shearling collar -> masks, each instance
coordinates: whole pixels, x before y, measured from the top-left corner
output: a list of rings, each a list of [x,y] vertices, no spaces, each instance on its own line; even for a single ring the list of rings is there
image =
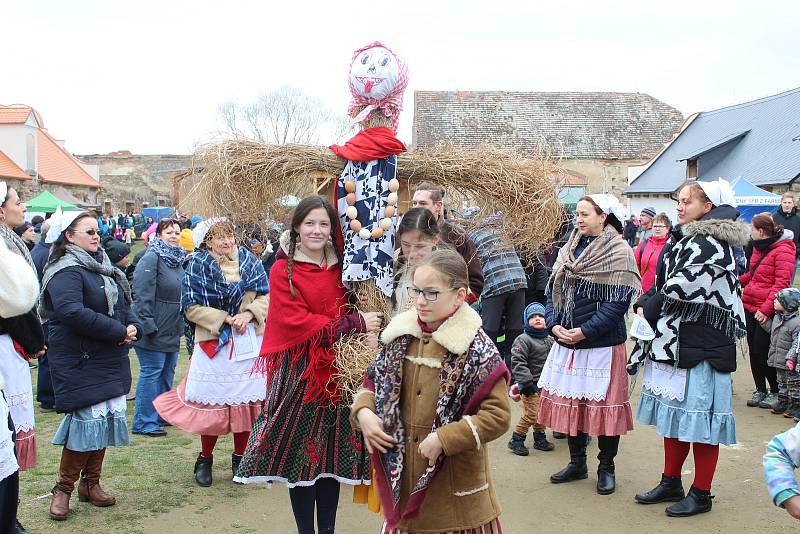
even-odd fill
[[[704,235],[708,235],[719,241],[725,242],[731,245],[746,245],[750,239],[750,228],[745,222],[731,220],[709,219],[704,219],[691,222],[683,226],[683,236]]]
[[[325,258],[328,269],[338,263],[338,258],[334,249],[334,245],[330,242],[326,245],[325,254]],[[318,265],[316,261],[310,258],[301,248],[303,247],[295,246],[294,261],[309,263],[314,265]],[[290,239],[290,233],[287,229],[280,237],[280,246],[284,253],[288,256],[288,251]]]
[[[464,354],[470,347],[482,324],[481,316],[465,303],[459,309],[436,330],[430,337],[449,352],[456,355]],[[415,309],[411,309],[394,317],[381,335],[381,342],[387,344],[404,335],[410,335],[419,339],[423,338],[423,333],[417,322],[417,313]]]

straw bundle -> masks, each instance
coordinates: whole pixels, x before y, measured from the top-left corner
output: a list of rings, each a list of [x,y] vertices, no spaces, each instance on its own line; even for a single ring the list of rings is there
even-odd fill
[[[556,189],[564,175],[545,150],[526,156],[484,145],[473,148],[458,148],[446,145],[414,150],[398,156],[397,177],[410,188],[424,180],[440,185],[447,193],[447,198],[455,198],[482,208],[482,215],[500,212],[504,215],[498,228],[505,241],[520,248],[523,253],[533,252],[554,237],[563,216],[556,195]],[[326,147],[303,145],[268,145],[251,141],[235,140],[201,147],[195,157],[196,182],[182,203],[181,208],[208,216],[224,214],[233,216],[235,220],[260,220],[268,213],[281,211],[280,199],[287,195],[302,197],[314,192],[312,182],[315,175],[339,176],[345,163]]]

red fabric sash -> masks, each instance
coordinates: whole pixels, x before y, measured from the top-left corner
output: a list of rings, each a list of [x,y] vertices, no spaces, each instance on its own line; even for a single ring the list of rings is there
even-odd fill
[[[394,135],[391,129],[381,126],[361,130],[343,146],[333,144],[329,147],[336,155],[346,160],[363,162],[387,157],[405,152],[407,147]]]
[[[323,332],[327,332],[327,339],[332,341],[335,320],[348,312],[348,303],[345,289],[341,281],[341,268],[339,264],[327,269],[312,264],[294,261],[292,269],[292,281],[297,297],[292,296],[289,285],[287,269],[288,261],[280,256],[270,271],[270,303],[260,355],[254,367],[254,371],[266,373],[269,381],[286,357],[294,368],[302,356],[308,355],[308,366],[300,377],[308,382],[303,401],[307,403],[326,400],[337,403],[340,395],[330,380],[335,371],[335,352],[332,347],[322,345]]]

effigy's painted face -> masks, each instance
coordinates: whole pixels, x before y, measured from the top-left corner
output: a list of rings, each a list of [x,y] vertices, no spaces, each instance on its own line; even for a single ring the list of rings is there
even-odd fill
[[[363,97],[379,101],[385,98],[390,93],[397,83],[399,70],[396,58],[390,51],[383,47],[377,46],[363,51],[356,57],[351,66],[350,75],[351,82],[356,91]]]

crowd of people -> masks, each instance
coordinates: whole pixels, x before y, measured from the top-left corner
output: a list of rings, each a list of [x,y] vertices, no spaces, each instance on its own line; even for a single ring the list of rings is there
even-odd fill
[[[340,218],[331,203],[317,195],[302,199],[287,219],[284,233],[264,237],[248,224],[224,217],[160,219],[146,226],[146,248],[132,260],[124,232],[131,216],[113,221],[84,212],[61,213],[40,223],[38,244],[34,225],[24,223],[25,206],[15,190],[0,181],[0,389],[0,455],[0,532],[25,533],[16,518],[20,471],[36,466],[37,441],[29,361],[39,360],[37,394],[41,409],[64,414],[51,442],[62,450],[48,515],[54,520],[67,520],[76,484],[79,499],[103,508],[117,502],[100,484],[106,449],[130,444],[130,433],[160,439],[171,425],[199,437],[193,473],[198,486],[211,486],[217,438],[232,433],[231,480],[240,483],[285,483],[299,534],[334,532],[341,485],[370,486],[384,517],[381,533],[441,532],[498,533],[503,531],[487,445],[511,429],[511,401],[521,401],[521,413],[507,446],[512,453],[526,457],[529,431],[534,451],[553,451],[546,429],[569,448],[569,463],[549,478],[556,485],[588,478],[587,443],[597,439],[596,493],[606,495],[616,492],[615,461],[622,436],[634,429],[634,417],[663,437],[664,463],[658,485],[633,497],[641,505],[668,503],[666,514],[680,518],[710,511],[719,444],[736,444],[731,375],[736,369],[736,340],[746,336],[756,392],[747,404],[796,420],[800,417],[800,290],[793,288],[800,221],[789,193],[776,213],[758,214],[749,225],[741,221],[728,183],[689,181],[678,190],[677,222],[649,207],[640,213],[638,226],[626,220],[622,204],[611,194],[585,195],[547,248],[532,258],[522,257],[498,235],[500,214],[462,213],[460,222],[447,217],[444,191],[435,184],[418,184],[411,207],[397,224],[391,315],[366,311],[342,282],[342,252],[333,244]],[[767,482],[775,503],[800,519],[800,491],[792,473],[800,457],[800,426],[772,439],[764,462]],[[336,346],[352,337],[375,347],[376,357],[366,371],[361,389],[349,400],[335,384]],[[641,399],[635,417],[629,399],[630,376],[642,374]],[[187,374],[173,387],[182,341],[191,355]],[[695,460],[694,478],[686,491],[680,475],[690,450]],[[645,323],[652,335],[637,335],[629,353],[629,319]],[[129,349],[139,358],[139,378],[133,392]],[[135,399],[132,428],[127,425],[127,397]]]

